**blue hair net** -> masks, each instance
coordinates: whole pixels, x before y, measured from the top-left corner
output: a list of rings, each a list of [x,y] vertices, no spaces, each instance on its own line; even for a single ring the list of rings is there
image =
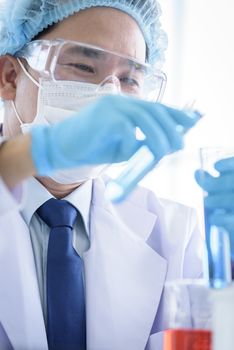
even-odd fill
[[[38,34],[49,26],[56,23],[73,14],[87,8],[101,6],[109,7],[119,9],[133,17],[138,24],[144,36],[148,50],[148,61],[152,64],[160,64],[164,58],[164,51],[167,45],[167,39],[166,34],[162,31],[159,19],[161,12],[160,6],[156,0],[5,0],[0,2],[0,55],[9,54],[13,55]]]

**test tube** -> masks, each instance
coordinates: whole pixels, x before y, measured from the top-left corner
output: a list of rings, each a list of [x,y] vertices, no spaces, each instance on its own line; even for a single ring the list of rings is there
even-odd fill
[[[208,274],[208,278],[209,284],[211,288],[219,289],[224,288],[228,286],[232,283],[231,264],[231,253],[229,235],[227,231],[221,227],[213,226],[215,225],[210,226],[209,222],[209,214],[205,212],[206,232],[206,242],[208,258]]]
[[[134,188],[141,179],[150,171],[156,166],[159,161],[155,159],[154,155],[146,144],[143,144],[131,158],[130,158],[121,174],[115,179],[108,182],[106,186],[106,194],[113,203],[117,203],[122,201]],[[188,109],[186,113],[192,117],[201,118],[202,114],[196,110],[192,111]],[[182,132],[186,133],[187,129]]]
[[[227,212],[223,209],[208,209],[204,206],[205,235],[206,241],[206,248],[207,254],[204,269],[205,276],[211,288],[218,289],[224,288],[228,286],[232,283],[231,258],[231,252],[229,234],[223,227],[212,225],[210,218],[214,213],[221,215]],[[206,147],[200,149],[200,157],[202,170],[207,172],[216,177],[219,175],[214,165],[218,160],[234,156],[234,149],[222,147]],[[208,193],[204,192],[203,191],[204,199]]]

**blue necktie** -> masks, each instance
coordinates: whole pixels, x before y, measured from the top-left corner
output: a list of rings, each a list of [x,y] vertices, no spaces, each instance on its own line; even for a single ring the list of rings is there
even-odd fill
[[[51,228],[48,245],[47,266],[47,337],[50,350],[82,350],[86,349],[86,328],[85,305],[83,278],[82,272],[83,268],[81,259],[74,249],[73,246],[72,230],[77,216],[77,211],[71,204],[64,200],[59,200],[52,198],[43,204],[37,211],[41,219]]]
[[[11,344],[7,334],[6,333],[6,332],[3,326],[0,321],[0,349],[3,350],[14,350],[12,344]]]

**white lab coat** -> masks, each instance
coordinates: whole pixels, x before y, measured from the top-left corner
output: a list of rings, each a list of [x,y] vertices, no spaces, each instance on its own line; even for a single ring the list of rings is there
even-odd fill
[[[191,209],[173,202],[159,200],[148,190],[139,187],[123,204],[114,206],[105,198],[104,193],[105,184],[101,178],[94,181],[91,208],[91,224],[90,233],[91,247],[84,255],[86,294],[87,326],[87,350],[162,350],[162,330],[167,327],[166,321],[163,316],[163,304],[161,300],[165,280],[184,277],[198,277],[201,273],[201,263],[199,255],[201,251],[201,238],[198,232],[194,211]],[[28,228],[19,213],[17,204],[2,183],[0,183],[1,202],[0,211],[0,320],[13,345],[16,350],[47,350],[46,334],[38,286],[31,242]]]

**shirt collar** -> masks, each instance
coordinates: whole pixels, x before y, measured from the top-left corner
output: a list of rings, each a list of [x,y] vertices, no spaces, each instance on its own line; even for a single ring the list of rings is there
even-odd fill
[[[24,207],[21,212],[24,219],[28,226],[29,226],[32,217],[38,208],[48,200],[54,196],[38,181],[34,177],[27,179],[27,199]],[[73,205],[80,213],[83,219],[85,227],[87,233],[89,233],[89,218],[90,206],[92,195],[92,180],[89,180],[75,190],[67,196],[63,198]]]

